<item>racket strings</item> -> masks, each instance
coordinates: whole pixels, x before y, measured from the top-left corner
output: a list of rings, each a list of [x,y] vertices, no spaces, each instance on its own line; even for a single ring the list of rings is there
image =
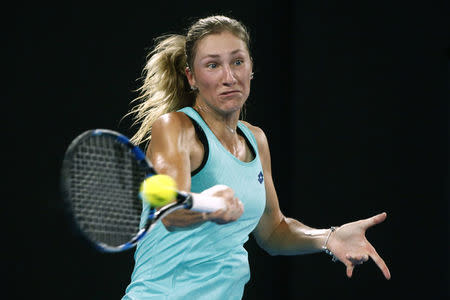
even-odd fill
[[[100,135],[101,136],[92,136],[83,142],[74,156],[71,173],[73,176],[70,189],[72,193],[72,209],[79,225],[89,238],[97,242],[113,246],[119,246],[129,241],[139,231],[140,217],[142,206],[138,196],[140,185],[145,176],[145,170],[141,167],[128,147],[118,142],[113,137]]]

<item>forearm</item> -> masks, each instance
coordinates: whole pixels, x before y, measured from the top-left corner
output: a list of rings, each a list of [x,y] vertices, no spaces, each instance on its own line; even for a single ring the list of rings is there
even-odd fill
[[[244,210],[243,204],[239,199],[235,197],[232,189],[224,185],[216,185],[203,191],[202,196],[213,201],[223,201],[224,207],[213,212],[206,213],[202,213],[186,210],[177,211],[166,217],[164,225],[169,231],[189,229],[196,227],[207,221],[210,221],[219,224],[224,224],[235,221],[241,216]]]
[[[183,209],[173,212],[165,217],[162,221],[165,226],[167,230],[171,231],[191,229],[200,225],[207,221],[204,214],[188,210]]]
[[[312,253],[321,251],[324,244],[330,231],[329,229],[316,229],[309,227],[294,219],[283,217],[280,222],[275,228],[268,238],[263,241],[258,241],[258,242],[262,248],[272,255],[294,255]]]

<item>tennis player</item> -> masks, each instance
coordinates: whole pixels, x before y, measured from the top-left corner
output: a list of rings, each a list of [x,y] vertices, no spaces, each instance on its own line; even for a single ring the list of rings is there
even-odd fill
[[[182,210],[174,212],[156,225],[151,234],[146,236],[136,247],[134,269],[123,299],[241,299],[250,275],[248,259],[244,244],[251,232],[261,248],[273,255],[296,255],[323,251],[345,264],[347,276],[351,277],[356,266],[372,258],[386,278],[390,278],[389,269],[365,236],[366,229],[386,220],[386,213],[328,229],[314,229],[283,215],[280,209],[272,178],[269,148],[265,134],[261,129],[239,119],[241,111],[249,95],[253,75],[248,32],[241,22],[224,16],[213,16],[197,20],[189,29],[186,35],[169,35],[158,38],[154,49],[150,52],[144,71],[145,75],[138,102],[131,111],[140,127],[132,139],[137,144],[146,143],[148,156],[157,171],[172,176],[182,190],[222,197],[226,200],[227,208],[213,213],[200,213]],[[143,216],[149,207],[144,206]]]

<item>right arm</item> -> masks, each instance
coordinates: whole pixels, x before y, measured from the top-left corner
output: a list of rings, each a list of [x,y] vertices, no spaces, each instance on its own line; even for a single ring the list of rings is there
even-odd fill
[[[195,166],[196,162],[202,159],[204,154],[196,136],[195,130],[191,122],[187,116],[180,112],[175,112],[164,115],[154,122],[152,129],[152,136],[151,141],[147,150],[147,156],[152,163],[157,173],[170,175],[176,182],[178,189],[182,191],[190,191],[191,185],[191,171]],[[165,217],[162,221],[166,228],[170,231],[180,228],[187,228],[195,225],[199,225],[207,221],[213,221],[220,224],[231,222],[236,220],[242,215],[243,209],[242,203],[238,199],[234,197],[234,193],[230,188],[222,189],[207,189],[201,193],[211,196],[224,198],[227,207],[226,209],[211,213],[201,213],[189,210],[179,210],[172,213]]]

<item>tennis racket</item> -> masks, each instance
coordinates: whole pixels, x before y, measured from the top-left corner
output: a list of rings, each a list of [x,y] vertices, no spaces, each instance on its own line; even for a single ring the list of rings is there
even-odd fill
[[[222,199],[178,191],[175,201],[158,209],[151,207],[144,226],[141,226],[141,216],[143,208],[143,203],[139,192],[143,180],[156,174],[152,165],[140,148],[132,144],[126,136],[111,130],[101,129],[87,130],[74,139],[66,150],[62,166],[61,187],[65,208],[71,222],[80,233],[99,250],[103,252],[117,252],[124,251],[133,247],[148,233],[156,222],[175,210],[182,209],[188,209],[204,212],[212,212],[226,207]]]

